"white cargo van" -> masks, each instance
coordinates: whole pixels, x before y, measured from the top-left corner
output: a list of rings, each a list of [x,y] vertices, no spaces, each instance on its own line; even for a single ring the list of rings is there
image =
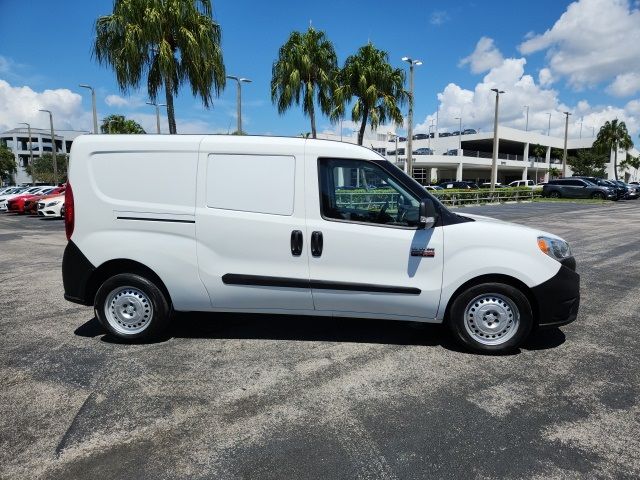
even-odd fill
[[[242,312],[375,318],[447,323],[457,339],[473,350],[495,352],[515,348],[536,327],[564,325],[576,319],[579,302],[579,279],[568,243],[552,234],[479,216],[454,214],[442,205],[420,185],[370,149],[339,142],[296,138],[199,135],[87,135],[78,137],[72,146],[65,216],[68,241],[62,265],[66,299],[95,307],[96,316],[109,333],[128,340],[157,335],[168,325],[172,311]]]

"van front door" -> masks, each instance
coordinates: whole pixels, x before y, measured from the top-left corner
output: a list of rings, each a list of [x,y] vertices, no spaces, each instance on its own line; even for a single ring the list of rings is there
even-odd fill
[[[215,309],[270,312],[303,311],[314,310],[309,283],[307,244],[309,240],[305,235],[305,217],[303,144],[299,142],[283,155],[281,144],[258,138],[248,138],[241,143],[220,137],[208,137],[201,144],[198,173],[196,228],[199,272]]]
[[[401,183],[392,169],[383,169],[379,163],[363,160],[317,158],[317,171],[310,173],[314,160],[307,162],[307,228],[311,237],[310,247],[310,281],[316,310],[340,313],[376,315],[391,317],[433,319],[437,315],[442,283],[443,261],[443,227],[418,229],[418,214],[420,198]]]

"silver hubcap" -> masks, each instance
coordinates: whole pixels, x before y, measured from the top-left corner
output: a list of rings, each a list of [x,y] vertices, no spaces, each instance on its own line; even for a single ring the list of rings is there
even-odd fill
[[[467,306],[464,313],[464,325],[467,332],[476,342],[486,345],[499,345],[505,343],[515,335],[519,327],[520,321],[519,311],[513,302],[508,298],[498,294],[483,294],[473,299]]]
[[[111,327],[119,333],[126,335],[136,334],[146,329],[150,323],[153,315],[153,308],[149,299],[145,293],[138,289],[133,287],[120,287],[110,292],[104,304],[104,310],[105,316]]]

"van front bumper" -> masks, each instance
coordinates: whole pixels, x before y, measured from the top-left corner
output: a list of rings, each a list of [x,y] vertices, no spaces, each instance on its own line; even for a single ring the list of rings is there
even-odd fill
[[[566,264],[562,264],[558,272],[551,278],[545,282],[531,289],[537,303],[537,325],[541,328],[547,328],[565,325],[576,320],[579,308],[580,300],[580,277],[575,271],[575,261],[572,257]]]

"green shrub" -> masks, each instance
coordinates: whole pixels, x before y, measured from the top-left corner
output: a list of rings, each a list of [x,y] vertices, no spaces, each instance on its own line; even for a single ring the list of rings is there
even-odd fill
[[[539,196],[541,191],[534,191],[530,188],[526,187],[518,187],[514,188],[500,188],[492,192],[488,189],[450,189],[433,191],[429,191],[443,203],[449,205],[475,204],[478,203],[491,203],[509,201],[531,200],[533,196]]]

